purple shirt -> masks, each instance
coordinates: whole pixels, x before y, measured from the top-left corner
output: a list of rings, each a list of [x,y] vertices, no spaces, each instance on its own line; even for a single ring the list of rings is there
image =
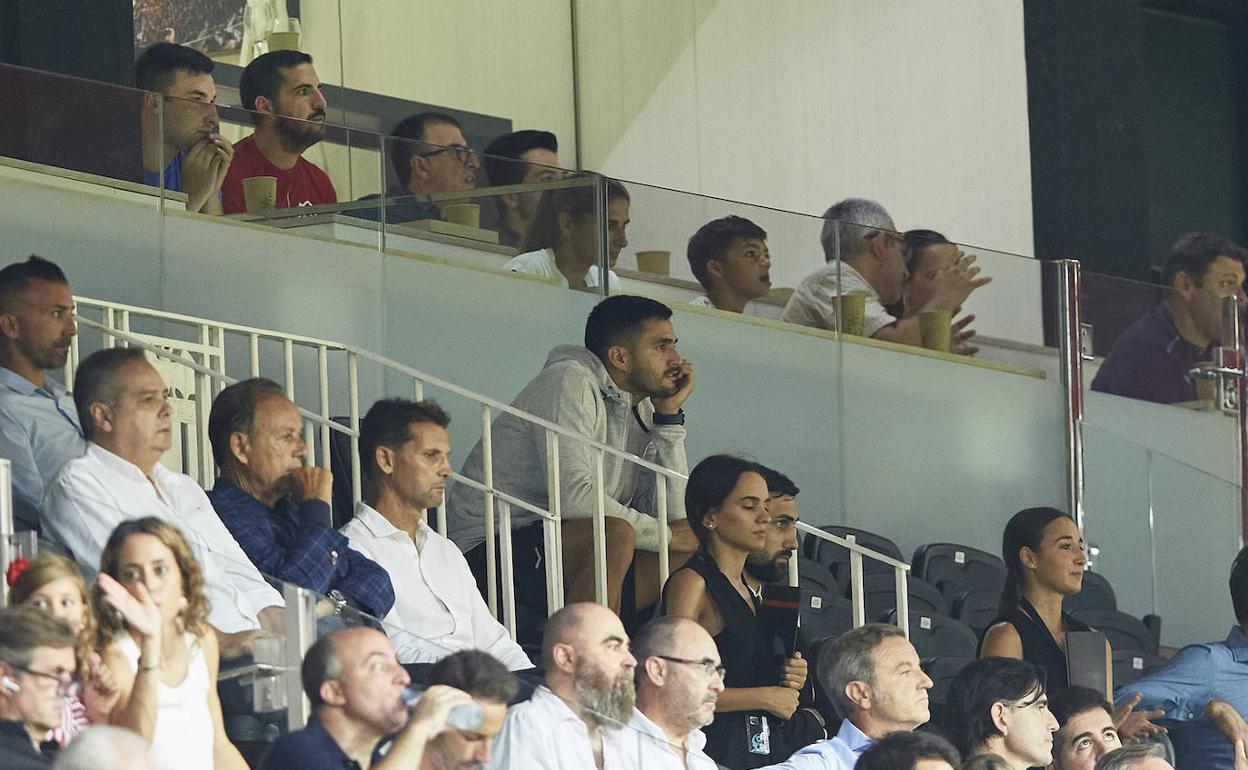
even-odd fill
[[[1168,308],[1162,302],[1136,321],[1117,339],[1092,383],[1093,390],[1161,403],[1172,403],[1190,401],[1196,398],[1194,385],[1186,373],[1197,364],[1208,359],[1207,352],[1180,336]]]

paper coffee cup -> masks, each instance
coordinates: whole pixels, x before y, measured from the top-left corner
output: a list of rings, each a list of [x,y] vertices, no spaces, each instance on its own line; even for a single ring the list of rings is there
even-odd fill
[[[862,336],[864,327],[866,295],[859,293],[852,293],[838,296],[838,300],[840,311],[840,318],[837,327],[841,333],[857,336]]]
[[[480,221],[480,205],[473,203],[453,203],[443,205],[441,209],[443,216],[447,222],[473,228],[478,228]]]
[[[922,347],[931,350],[949,352],[951,344],[951,321],[952,315],[950,311],[929,311],[919,313],[918,317],[919,321]]]
[[[635,252],[639,271],[666,276],[670,274],[670,260],[671,252],[666,250],[648,250]]]
[[[273,176],[257,176],[244,179],[243,183],[246,209],[247,213],[257,213],[274,210],[276,206],[276,190],[277,178]]]
[[[1213,377],[1192,377],[1195,391],[1195,395],[1197,400],[1213,402],[1216,398],[1217,384],[1217,379]],[[1198,369],[1206,369],[1214,366],[1213,362],[1205,361],[1207,362],[1201,362],[1196,365]]]

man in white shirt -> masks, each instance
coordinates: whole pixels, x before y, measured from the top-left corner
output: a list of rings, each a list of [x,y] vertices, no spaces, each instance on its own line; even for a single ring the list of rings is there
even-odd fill
[[[618,617],[605,606],[579,602],[565,607],[548,618],[543,637],[544,685],[537,688],[531,699],[511,708],[495,748],[490,768],[537,770],[615,770],[632,767],[611,733],[625,728],[632,715],[635,698],[633,678],[636,660],[629,651],[629,639]]]
[[[898,233],[891,217],[879,203],[870,200],[850,198],[833,205],[825,212],[821,240],[827,264],[802,280],[793,292],[781,316],[782,321],[835,331],[838,295],[861,294],[866,296],[862,336],[916,346],[921,344],[918,314],[901,320],[893,317],[884,307],[899,302],[907,271],[902,235]],[[991,278],[975,278],[980,271],[974,264],[975,256],[962,256],[955,264],[942,270],[932,281],[933,295],[918,311],[958,311],[972,291],[989,282]],[[974,317],[968,315],[953,325],[955,345],[965,343],[973,333],[966,326]]]
[[[899,627],[874,623],[847,632],[823,647],[818,656],[818,676],[840,714],[846,715],[836,737],[819,741],[796,752],[785,762],[770,766],[768,770],[849,770],[855,767],[858,757],[875,741],[891,732],[913,730],[930,719],[927,692],[934,682],[922,671],[917,653]]]
[[[364,481],[364,500],[356,504],[355,517],[340,529],[352,547],[385,569],[397,589],[395,603],[383,622],[438,644],[447,652],[475,648],[488,652],[513,670],[530,669],[534,665],[488,610],[460,549],[428,525],[425,511],[442,503],[446,477],[452,472],[449,460],[448,415],[433,401],[414,402],[401,399],[386,399],[373,404],[360,425],[359,445]]]
[[[633,766],[648,770],[714,770],[715,762],[703,752],[707,737],[699,729],[713,721],[718,694],[724,690],[724,670],[714,641],[705,629],[690,619],[667,616],[652,621],[642,628],[634,639],[633,652],[638,664],[636,671],[637,686],[636,707],[627,729],[618,731],[612,737]]]
[[[281,596],[260,574],[217,516],[203,490],[190,477],[159,465],[159,460],[171,444],[171,413],[163,380],[139,348],[109,348],[96,352],[79,364],[74,385],[75,404],[88,441],[85,455],[67,463],[48,485],[43,504],[44,532],[53,544],[70,552],[89,577],[97,571],[101,552],[112,530],[123,521],[152,515],[176,524],[186,537],[203,569],[211,610],[208,622],[225,635],[255,630],[262,625],[273,630],[282,629]],[[222,638],[223,656],[235,648]]]

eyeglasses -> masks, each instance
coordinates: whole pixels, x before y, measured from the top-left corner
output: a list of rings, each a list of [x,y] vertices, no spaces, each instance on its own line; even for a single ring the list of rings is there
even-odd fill
[[[658,658],[687,665],[700,667],[707,676],[716,676],[722,680],[725,677],[727,668],[722,665],[718,665],[712,660],[708,658],[697,660],[661,655],[657,655]]]
[[[420,157],[432,157],[447,152],[453,152],[457,160],[463,165],[467,165],[470,159],[476,155],[475,151],[468,147],[463,145],[449,145],[427,153],[416,153]]]
[[[11,666],[16,670],[21,671],[27,674],[56,682],[57,686],[56,694],[60,697],[75,697],[81,692],[81,682],[72,679],[66,680],[57,675],[36,671],[25,667],[17,666]]]

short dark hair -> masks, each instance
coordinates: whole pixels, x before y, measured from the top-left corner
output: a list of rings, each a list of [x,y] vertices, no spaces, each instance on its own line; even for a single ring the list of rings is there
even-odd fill
[[[508,704],[515,698],[519,687],[516,677],[499,661],[488,653],[478,650],[470,649],[460,651],[441,659],[429,670],[427,682],[430,686],[440,684],[456,688],[477,699]]]
[[[945,713],[946,731],[962,754],[968,755],[999,733],[991,716],[992,705],[999,702],[1016,702],[1034,693],[1039,697],[1045,692],[1043,675],[1037,667],[1025,661],[1012,658],[989,657],[979,659],[968,664],[958,673],[951,684],[946,698]]]
[[[562,238],[559,222],[559,214],[566,214],[574,220],[582,220],[595,214],[597,204],[597,188],[593,184],[552,190],[543,193],[521,247],[522,252],[538,251],[560,245]],[[613,179],[605,179],[608,203],[617,200],[631,201],[630,196],[624,185]]]
[[[362,471],[365,479],[375,479],[376,468],[375,451],[378,446],[396,449],[411,438],[410,425],[427,421],[446,429],[451,418],[436,402],[427,399],[419,402],[398,398],[377,400],[368,411],[361,422],[358,446]]]
[[[1164,278],[1166,286],[1173,286],[1174,277],[1180,272],[1188,274],[1199,284],[1208,268],[1219,256],[1225,256],[1242,264],[1248,261],[1248,252],[1228,238],[1212,232],[1190,232],[1180,236],[1173,244],[1164,269]]]
[[[135,361],[146,361],[142,348],[114,347],[96,351],[80,362],[76,370],[73,389],[73,397],[80,424],[87,440],[93,440],[95,429],[90,410],[91,405],[98,402],[114,406],[117,402],[121,389],[116,373],[125,365]]]
[[[557,154],[558,148],[557,136],[549,131],[527,129],[501,135],[492,141],[485,149],[484,163],[490,184],[496,186],[521,183],[527,170],[525,164],[514,162],[521,159],[524,153],[534,149],[545,149]]]
[[[410,159],[417,151],[418,144],[423,141],[426,130],[430,125],[447,124],[459,128],[460,124],[453,116],[441,112],[427,111],[409,116],[397,123],[391,131],[388,143],[392,165],[402,187],[406,188],[410,181]]]
[[[794,497],[798,496],[800,489],[788,476],[777,470],[764,466],[760,466],[762,474],[771,496],[787,496]]]
[[[235,431],[251,435],[254,425],[256,403],[262,395],[286,395],[285,389],[273,380],[261,377],[255,377],[232,384],[221,391],[213,402],[209,416],[207,429],[214,459],[219,469],[224,469],[235,462],[230,450],[230,438]]]
[[[687,258],[693,275],[705,289],[710,287],[709,274],[707,270],[707,262],[714,260],[724,261],[728,251],[736,241],[743,239],[753,239],[766,240],[767,234],[761,227],[746,218],[731,215],[705,223],[688,241],[687,250]]]
[[[1101,709],[1112,719],[1113,715],[1112,707],[1099,692],[1091,688],[1080,686],[1070,686],[1049,694],[1049,708],[1062,728],[1070,719],[1084,712]]]
[[[700,543],[705,543],[709,534],[703,520],[709,511],[723,503],[744,473],[753,472],[762,475],[765,469],[754,461],[732,455],[718,454],[706,457],[690,471],[685,492],[685,507],[689,526]]]
[[[335,645],[335,632],[319,638],[305,653],[300,672],[303,689],[314,711],[324,704],[320,694],[320,687],[326,681],[342,677],[342,662]]]
[[[255,113],[257,98],[262,96],[272,101],[276,101],[276,96],[283,82],[283,76],[281,70],[312,62],[312,57],[305,53],[293,50],[281,50],[263,54],[252,60],[242,72],[239,82],[240,101],[243,108],[253,112],[253,121],[258,124],[261,116]]]
[[[162,42],[151,45],[137,59],[135,65],[135,82],[138,89],[164,94],[171,87],[177,71],[183,71],[193,74],[210,74],[214,71],[215,63],[203,53],[190,47],[173,43]]]
[[[1248,623],[1248,545],[1238,553],[1232,564],[1229,580],[1229,586],[1235,614],[1237,621],[1241,624]]]
[[[24,668],[30,665],[34,650],[41,647],[75,650],[78,639],[67,623],[29,605],[0,608],[0,660],[12,667]]]
[[[858,770],[911,770],[920,760],[942,760],[948,762],[955,769],[959,767],[961,759],[957,751],[949,741],[940,736],[926,732],[906,731],[896,731],[887,734],[870,745],[860,756],[854,767]]]
[[[671,318],[672,312],[669,307],[658,301],[643,297],[628,295],[615,295],[602,300],[591,311],[587,319],[584,334],[584,346],[601,360],[605,361],[609,348],[616,345],[628,346],[640,331],[645,322],[652,319],[666,320]]]
[[[59,267],[52,262],[32,254],[26,261],[9,264],[0,270],[0,312],[9,312],[10,304],[16,296],[27,288],[29,281],[37,279],[55,283],[68,284],[67,278]]]
[[[914,274],[924,250],[931,246],[951,243],[944,235],[934,230],[920,229],[913,229],[902,234],[906,265],[910,275]]]

